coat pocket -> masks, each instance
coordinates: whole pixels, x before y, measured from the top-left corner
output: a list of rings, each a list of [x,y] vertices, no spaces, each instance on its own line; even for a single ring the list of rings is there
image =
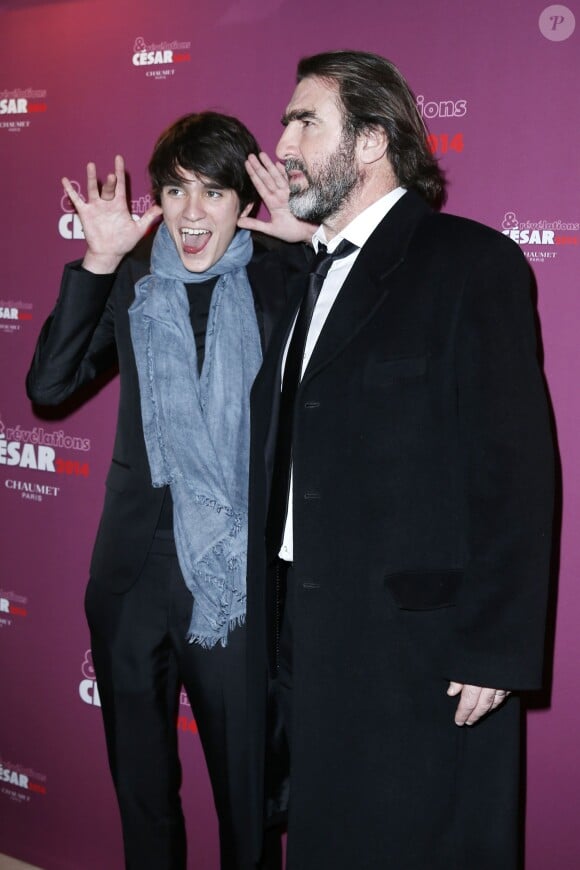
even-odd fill
[[[391,573],[385,576],[385,585],[393,597],[397,606],[403,610],[433,610],[452,607],[456,604],[458,590],[464,572],[459,569],[441,569],[429,571],[420,570]]]
[[[121,463],[113,459],[106,479],[106,487],[112,491],[121,493],[125,491],[131,474],[129,467]]]
[[[428,356],[415,356],[410,357],[375,360],[367,364],[364,376],[364,386],[370,386],[383,385],[403,380],[411,380],[425,377],[428,367]]]

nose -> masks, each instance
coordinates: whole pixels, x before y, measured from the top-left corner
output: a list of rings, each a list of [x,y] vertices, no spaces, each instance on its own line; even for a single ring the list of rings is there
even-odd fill
[[[293,124],[289,123],[285,128],[277,144],[275,151],[277,159],[282,162],[289,157],[295,157],[298,155],[297,134]]]
[[[196,191],[190,192],[185,201],[183,211],[184,218],[191,221],[196,221],[205,217],[205,211],[202,198],[200,192]]]

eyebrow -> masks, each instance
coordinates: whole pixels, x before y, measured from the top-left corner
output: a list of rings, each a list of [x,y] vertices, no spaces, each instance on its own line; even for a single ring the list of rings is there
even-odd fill
[[[317,118],[316,112],[312,110],[293,110],[284,114],[281,119],[281,124],[286,127],[292,121],[312,120]]]

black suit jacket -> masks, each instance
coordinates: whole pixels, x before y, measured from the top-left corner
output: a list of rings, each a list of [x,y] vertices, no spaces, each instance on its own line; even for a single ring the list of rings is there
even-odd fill
[[[517,842],[512,801],[517,799],[517,705],[514,701],[476,728],[482,746],[471,737],[463,761],[482,782],[463,781],[456,752],[459,730],[453,723],[453,706],[445,694],[447,679],[500,688],[533,688],[540,685],[551,534],[553,452],[546,398],[537,359],[529,269],[518,247],[500,234],[472,221],[434,213],[410,190],[392,209],[362,249],[328,317],[299,388],[293,434],[294,502],[294,570],[298,582],[293,611],[294,654],[292,767],[289,836],[299,869],[366,867],[511,867]],[[251,507],[248,576],[248,634],[254,744],[255,820],[262,812],[267,683],[275,673],[276,609],[275,580],[269,577],[263,531],[271,479],[282,353],[298,302],[299,291],[277,327],[252,394]],[[478,858],[468,846],[478,839],[480,825],[484,847]],[[348,831],[336,838],[333,825],[348,818]],[[486,850],[495,824],[499,852]],[[509,796],[510,806],[497,800],[499,791]]]
[[[120,375],[120,396],[113,456],[106,482],[105,502],[93,551],[90,571],[92,579],[119,593],[128,589],[139,575],[157,526],[165,489],[152,487],[142,427],[138,379],[130,336],[128,310],[133,301],[135,282],[148,272],[151,243],[150,237],[124,261],[117,275],[98,276],[83,270],[78,263],[66,265],[57,303],[41,332],[27,379],[27,391],[30,398],[39,405],[58,405],[82,387],[117,364]],[[268,339],[286,299],[286,275],[289,267],[276,252],[255,245],[254,256],[247,268],[264,346]],[[299,263],[302,255],[297,251],[295,255]]]

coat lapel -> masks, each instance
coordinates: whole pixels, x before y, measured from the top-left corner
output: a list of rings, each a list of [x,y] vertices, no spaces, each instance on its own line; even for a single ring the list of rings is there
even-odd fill
[[[432,213],[420,196],[412,191],[408,191],[389,212],[365,244],[337,297],[322,330],[303,378],[304,382],[326,365],[349,343],[372,316],[375,310],[384,300],[392,285],[391,277],[404,261],[409,242],[419,222]]]
[[[288,282],[289,298],[286,308],[273,331],[271,340],[252,390],[252,417],[253,435],[263,446],[267,462],[268,486],[274,457],[281,388],[281,368],[284,349],[306,286],[307,273],[293,275]]]

